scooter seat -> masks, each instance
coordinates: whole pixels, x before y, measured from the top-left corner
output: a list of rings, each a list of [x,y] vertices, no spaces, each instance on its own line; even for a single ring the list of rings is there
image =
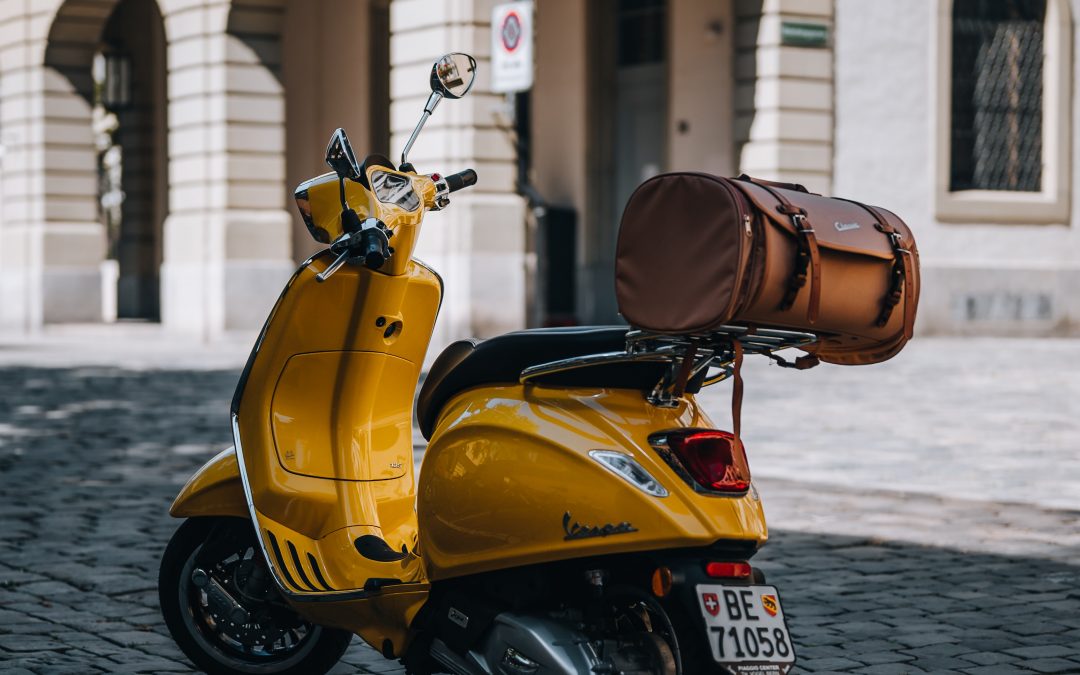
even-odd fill
[[[443,406],[453,397],[464,390],[484,385],[503,384],[517,384],[522,370],[531,366],[579,356],[624,350],[627,326],[591,326],[586,327],[533,329],[513,332],[482,341],[475,339],[460,340],[449,345],[432,364],[417,399],[417,418],[420,430],[425,439],[430,439]],[[667,365],[655,362],[606,364],[551,374],[531,381],[538,384],[606,388],[652,389],[662,377]],[[701,383],[691,383],[687,390],[693,394]]]

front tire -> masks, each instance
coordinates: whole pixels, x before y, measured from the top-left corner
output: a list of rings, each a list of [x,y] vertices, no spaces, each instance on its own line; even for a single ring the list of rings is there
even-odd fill
[[[193,518],[184,522],[170,540],[162,559],[159,576],[159,598],[164,620],[175,642],[194,664],[211,675],[231,675],[237,673],[257,675],[323,675],[337,663],[349,645],[352,635],[345,631],[318,626],[306,621],[285,604],[269,577],[250,523],[239,518]],[[211,583],[239,603],[248,616],[243,621],[223,610],[220,592],[212,599],[207,589]]]

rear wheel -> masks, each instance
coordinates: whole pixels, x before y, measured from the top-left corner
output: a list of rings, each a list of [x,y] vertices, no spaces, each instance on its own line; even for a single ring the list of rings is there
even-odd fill
[[[196,665],[211,675],[241,673],[260,675],[322,675],[336,664],[350,643],[352,635],[348,632],[315,625],[302,618],[284,602],[270,577],[249,522],[238,518],[195,518],[184,522],[171,539],[162,559],[159,577],[159,599],[165,622],[178,646]]]
[[[632,587],[616,587],[609,595],[609,605],[616,633],[620,638],[618,651],[609,658],[617,672],[654,675],[687,675],[698,672],[683,665],[680,637],[667,612],[655,598],[644,592]]]

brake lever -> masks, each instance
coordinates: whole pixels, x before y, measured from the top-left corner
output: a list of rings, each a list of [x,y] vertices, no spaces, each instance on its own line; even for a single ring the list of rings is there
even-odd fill
[[[350,251],[346,247],[338,256],[324,271],[316,275],[315,280],[320,283],[324,282],[344,265],[350,256]]]

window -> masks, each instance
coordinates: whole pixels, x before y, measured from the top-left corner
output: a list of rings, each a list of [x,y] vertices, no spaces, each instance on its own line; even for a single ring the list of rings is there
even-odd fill
[[[955,0],[953,12],[951,160],[950,190],[986,189],[1036,192],[1040,190],[1042,173],[1042,141],[1043,27],[1045,16],[1045,0]]]
[[[1068,173],[1071,28],[1066,0],[940,0],[937,68],[937,215],[940,220],[966,222],[1064,222],[1068,215]]]

